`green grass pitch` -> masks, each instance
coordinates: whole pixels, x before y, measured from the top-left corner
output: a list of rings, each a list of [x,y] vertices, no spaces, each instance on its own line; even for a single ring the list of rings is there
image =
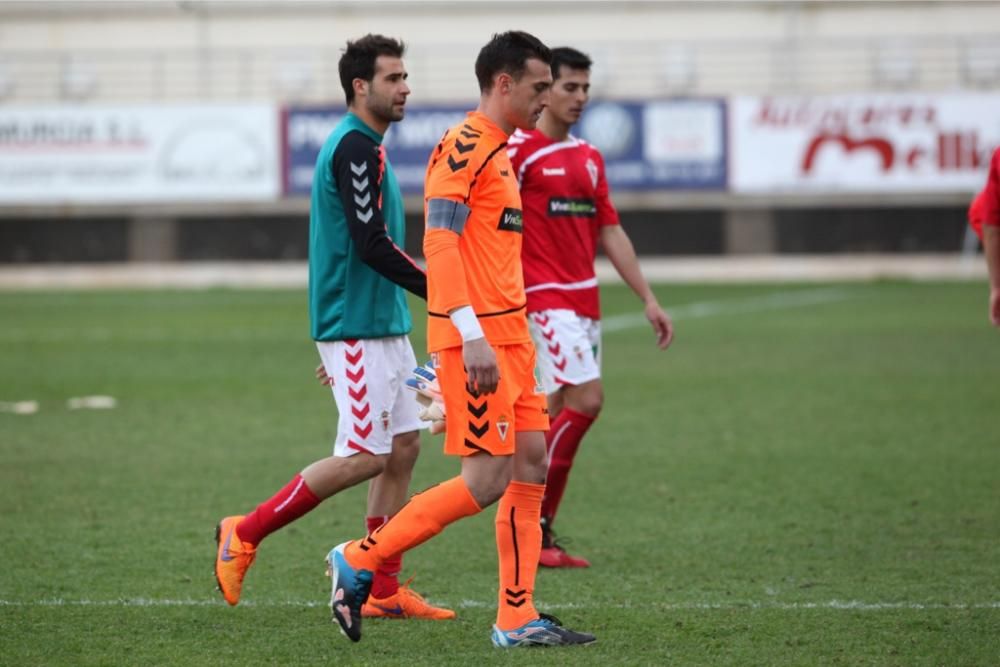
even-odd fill
[[[500,652],[488,643],[497,583],[492,510],[457,524],[404,559],[404,576],[416,575],[414,588],[460,612],[456,622],[369,621],[361,644],[348,643],[330,622],[323,558],[332,545],[363,533],[364,487],[345,492],[263,543],[238,608],[228,608],[214,589],[212,532],[218,517],[252,508],[330,447],[336,416],[330,395],[311,377],[318,358],[309,338],[304,291],[0,292],[0,401],[39,401],[36,415],[0,414],[0,665],[536,665],[1000,665],[1000,332],[987,325],[985,284],[876,283],[831,285],[659,285],[656,292],[676,314],[677,340],[667,353],[656,352],[649,328],[631,318],[639,306],[624,287],[604,288],[606,407],[579,453],[557,527],[594,566],[588,570],[539,572],[536,601],[572,627],[596,633],[599,643],[586,648]],[[441,455],[439,438],[425,437],[414,490],[456,474],[457,462]],[[116,397],[114,410],[69,410],[67,398],[98,394]],[[422,318],[417,317],[416,349],[423,346]]]

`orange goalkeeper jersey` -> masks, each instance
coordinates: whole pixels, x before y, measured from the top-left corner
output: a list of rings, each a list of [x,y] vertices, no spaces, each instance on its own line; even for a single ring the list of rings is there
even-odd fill
[[[426,230],[423,245],[427,266],[428,292],[428,351],[433,352],[462,344],[461,336],[448,317],[448,312],[462,305],[472,305],[490,345],[530,342],[525,311],[526,302],[520,253],[522,244],[522,212],[517,180],[506,151],[507,134],[483,114],[473,111],[465,120],[448,131],[430,157],[425,180],[425,210]]]

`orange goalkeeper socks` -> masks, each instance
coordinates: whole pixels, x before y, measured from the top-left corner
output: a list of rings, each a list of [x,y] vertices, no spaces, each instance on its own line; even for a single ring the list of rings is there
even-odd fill
[[[376,571],[387,559],[412,549],[442,531],[444,527],[461,518],[475,514],[482,511],[462,479],[458,476],[413,496],[407,504],[385,524],[362,540],[350,543],[345,550],[345,557],[352,566]],[[538,556],[536,552],[535,558],[536,564]]]
[[[545,487],[540,484],[511,481],[499,503],[495,522],[500,581],[497,626],[502,630],[513,630],[538,617],[538,613],[533,604],[533,593],[542,540],[540,521],[540,510]]]

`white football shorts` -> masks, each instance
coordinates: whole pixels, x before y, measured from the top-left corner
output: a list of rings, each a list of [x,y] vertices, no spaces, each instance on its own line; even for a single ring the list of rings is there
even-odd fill
[[[410,377],[416,365],[414,353],[407,335],[376,339],[361,339],[348,341],[316,342],[317,347],[327,374],[333,381],[332,391],[339,414],[337,433],[333,451],[335,456],[348,457],[360,451],[382,456],[391,452],[393,436],[412,431],[417,431],[427,425],[418,418],[419,406],[412,391],[404,387],[405,380]]]
[[[537,364],[539,379],[546,394],[552,394],[564,385],[578,385],[600,378],[601,348],[600,321],[581,316],[569,309],[552,309],[530,313],[528,317],[530,333],[537,350]]]

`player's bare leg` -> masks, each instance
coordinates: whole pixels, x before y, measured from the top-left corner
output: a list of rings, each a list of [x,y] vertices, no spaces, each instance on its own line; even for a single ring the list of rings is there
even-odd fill
[[[316,495],[323,500],[343,490],[379,475],[385,467],[389,457],[384,455],[375,456],[367,453],[359,453],[349,457],[331,456],[312,463],[302,471],[301,476]]]

